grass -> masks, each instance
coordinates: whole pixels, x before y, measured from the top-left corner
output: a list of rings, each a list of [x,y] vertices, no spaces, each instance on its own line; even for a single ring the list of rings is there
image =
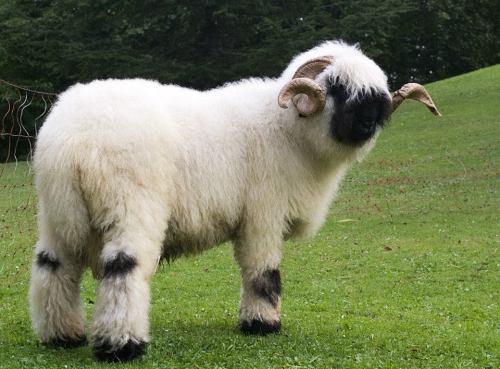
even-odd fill
[[[151,335],[153,340],[144,359],[122,367],[162,368],[500,368],[500,314],[499,201],[498,188],[500,176],[500,65],[429,85],[429,89],[444,116],[437,120],[415,101],[405,103],[380,138],[376,148],[365,161],[350,172],[321,232],[310,241],[286,244],[282,273],[284,289],[282,334],[263,338],[242,336],[236,330],[239,290],[239,273],[228,244],[199,256],[163,265],[155,277],[152,287]],[[48,349],[38,344],[30,328],[27,301],[30,259],[35,238],[33,191],[23,166],[9,164],[0,179],[0,368],[94,368],[114,366],[93,362],[89,347],[72,350]],[[87,273],[82,288],[82,295],[90,318],[94,298],[95,284]]]

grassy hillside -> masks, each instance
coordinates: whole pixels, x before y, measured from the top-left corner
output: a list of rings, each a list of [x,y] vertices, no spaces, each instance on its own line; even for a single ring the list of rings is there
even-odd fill
[[[163,265],[154,279],[151,324],[152,342],[145,360],[122,367],[168,368],[496,368],[500,366],[499,306],[500,296],[499,220],[500,138],[500,66],[495,66],[427,86],[444,117],[436,119],[416,102],[406,102],[396,114],[369,157],[350,172],[321,232],[312,240],[286,244],[282,271],[284,285],[283,334],[262,338],[240,336],[236,330],[239,290],[239,273],[233,261],[230,247],[226,245],[194,258],[177,260],[173,265]],[[0,368],[54,368],[107,367],[92,361],[89,347],[67,351],[44,348],[38,344],[30,328],[26,295],[28,287],[30,256],[35,237],[33,194],[25,167],[9,165],[0,178]],[[87,274],[81,291],[90,317],[93,303],[95,284]]]

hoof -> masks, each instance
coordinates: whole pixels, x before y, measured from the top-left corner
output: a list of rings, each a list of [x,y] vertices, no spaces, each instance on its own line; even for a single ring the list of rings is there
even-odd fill
[[[107,362],[124,362],[132,360],[141,356],[145,353],[147,344],[142,341],[138,341],[134,339],[129,339],[127,343],[123,346],[119,348],[113,347],[108,339],[99,339],[99,338],[94,341],[96,342],[93,348],[93,353],[97,360]]]
[[[75,348],[83,346],[87,344],[87,340],[85,336],[81,336],[73,337],[64,336],[62,337],[57,337],[45,343],[44,344],[49,347]]]
[[[246,335],[259,335],[263,336],[274,333],[278,333],[281,329],[281,325],[280,321],[270,322],[265,322],[254,319],[250,321],[243,321],[240,326],[241,332]]]

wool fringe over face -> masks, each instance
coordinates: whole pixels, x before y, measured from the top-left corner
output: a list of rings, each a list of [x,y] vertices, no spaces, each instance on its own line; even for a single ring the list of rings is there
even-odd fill
[[[267,334],[280,330],[281,282],[279,272],[284,238],[312,236],[320,227],[346,170],[371,150],[386,118],[391,99],[384,72],[356,47],[340,42],[326,42],[295,57],[280,77],[244,80],[204,92],[148,80],[101,80],[75,85],[61,95],[39,133],[34,160],[39,205],[38,220],[40,237],[36,245],[30,292],[31,315],[35,332],[43,343],[70,346],[85,342],[84,315],[79,294],[79,285],[83,269],[90,267],[99,284],[90,335],[96,359],[108,361],[126,361],[142,354],[148,340],[149,283],[161,257],[172,259],[182,255],[196,254],[226,241],[231,241],[242,276],[240,327],[245,334]],[[291,104],[286,110],[278,105],[280,90],[291,81],[298,68],[309,60],[325,56],[332,61],[310,79],[324,92],[324,107],[306,118]],[[307,102],[308,95],[294,96],[295,101]]]

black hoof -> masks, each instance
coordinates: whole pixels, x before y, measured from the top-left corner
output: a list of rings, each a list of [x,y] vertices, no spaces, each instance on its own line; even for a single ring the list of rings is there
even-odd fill
[[[250,321],[243,321],[240,326],[240,329],[243,334],[250,335],[260,335],[264,336],[270,334],[279,332],[281,328],[281,324],[280,321],[272,322],[265,322],[254,319]]]
[[[46,343],[44,344],[50,347],[75,348],[80,347],[85,345],[87,344],[87,340],[85,336],[81,336],[73,337],[64,336],[62,337],[57,337],[53,339]]]
[[[117,349],[110,344],[109,340],[105,339],[96,339],[93,349],[93,353],[97,360],[101,361],[110,362],[124,362],[132,360],[141,356],[145,353],[147,344],[145,342],[129,339],[127,343],[122,347]]]

